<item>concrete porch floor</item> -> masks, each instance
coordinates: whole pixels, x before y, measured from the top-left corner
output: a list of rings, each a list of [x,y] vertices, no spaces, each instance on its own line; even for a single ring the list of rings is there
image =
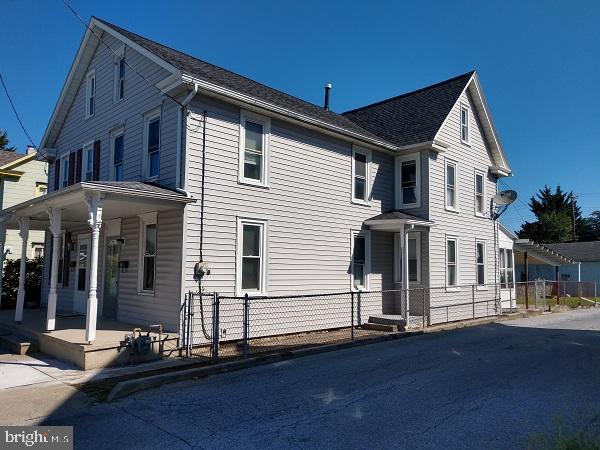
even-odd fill
[[[96,339],[92,344],[85,342],[85,333],[86,319],[84,315],[77,315],[57,313],[55,330],[51,332],[45,332],[46,309],[25,309],[23,315],[23,322],[19,324],[14,322],[14,310],[0,310],[0,333],[10,333],[28,338],[37,344],[41,352],[58,359],[70,362],[80,368],[85,370],[120,365],[125,365],[132,362],[130,347],[126,344],[124,338],[126,334],[131,334],[135,328],[141,328],[143,335],[147,334],[148,327],[125,323],[116,320],[99,317],[97,323],[97,330]],[[177,333],[163,333],[161,344],[158,333],[149,333],[155,342],[147,355],[136,355],[134,362],[145,361],[160,358],[161,350],[175,349],[178,338]]]

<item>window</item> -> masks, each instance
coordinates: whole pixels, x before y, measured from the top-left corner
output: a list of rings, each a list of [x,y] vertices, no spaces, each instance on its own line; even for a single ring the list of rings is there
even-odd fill
[[[499,249],[500,263],[500,278],[501,288],[507,289],[508,287],[514,283],[513,253],[512,249],[501,248]]]
[[[457,210],[457,168],[456,163],[450,161],[446,161],[446,209]]]
[[[265,259],[266,249],[266,221],[243,219],[238,219],[238,248],[237,271],[237,291],[241,294],[265,294],[266,263]]]
[[[421,198],[420,185],[420,153],[395,158],[396,160],[396,208],[411,207],[420,207]]]
[[[452,287],[458,285],[457,260],[457,238],[448,238],[446,242],[446,260],[447,268],[446,281],[446,285]]]
[[[370,172],[371,154],[369,151],[359,150],[353,148],[352,153],[352,171],[353,175],[352,188],[352,200],[359,203],[368,204],[370,196]]]
[[[109,168],[110,174],[110,179],[116,181],[123,181],[124,134],[124,129],[121,127],[111,133],[110,148],[110,164]]]
[[[48,191],[47,184],[45,183],[38,183],[40,182],[36,183],[35,194],[36,197],[39,197],[47,194],[47,189]]]
[[[31,247],[32,245],[31,258],[35,259],[36,258],[42,258],[44,253],[44,244],[42,243],[33,243],[32,242]]]
[[[408,260],[409,282],[421,283],[421,242],[420,233],[410,233],[408,236]],[[394,251],[395,255],[394,278],[394,282],[401,282],[403,278],[403,258],[404,254],[401,245],[401,235],[397,232],[394,236]]]
[[[268,161],[270,134],[270,119],[266,117],[257,115],[246,111],[242,111],[240,117],[239,171],[237,180],[241,183],[267,187]]]
[[[155,287],[156,260],[157,248],[157,214],[154,212],[145,214],[140,216],[141,229],[140,230],[140,238],[141,244],[140,248],[139,269],[139,292],[153,294]]]
[[[485,215],[485,206],[484,181],[484,177],[483,173],[477,172],[475,174],[475,187],[474,185],[475,193],[475,214],[481,216]]]
[[[146,179],[158,179],[160,162],[160,145],[161,123],[161,112],[160,108],[158,108],[146,114],[145,119],[145,137],[144,135],[145,149],[144,155],[145,163],[145,171]]]
[[[82,166],[81,164],[82,170],[81,177],[82,181],[93,181],[94,165],[94,147],[93,142],[84,146],[83,149]]]
[[[59,259],[58,268],[57,273],[58,271],[57,283],[63,284],[64,286],[63,279],[64,264],[65,246],[65,237],[64,232],[61,232],[60,240],[60,244]]]
[[[470,126],[469,122],[470,118],[469,119],[470,108],[465,105],[461,105],[460,114],[460,124],[461,142],[465,143],[469,143],[470,137]]]
[[[95,75],[95,71],[91,70],[87,75],[86,80],[86,118],[92,117],[95,113],[95,96],[96,90]]]
[[[69,169],[70,155],[66,155],[68,156],[63,157],[61,161],[61,165],[60,174],[61,180],[60,185],[63,189],[64,188],[68,187],[69,179]]]
[[[478,286],[485,286],[486,282],[486,243],[482,241],[476,241],[476,280]]]
[[[114,88],[113,86],[114,98],[114,103],[121,101],[124,97],[125,66],[125,62],[124,55],[125,50],[124,46],[115,52],[113,72]]]
[[[364,289],[368,289],[369,285],[370,261],[370,233],[363,231],[353,233],[352,238],[351,258],[352,288],[356,290]]]

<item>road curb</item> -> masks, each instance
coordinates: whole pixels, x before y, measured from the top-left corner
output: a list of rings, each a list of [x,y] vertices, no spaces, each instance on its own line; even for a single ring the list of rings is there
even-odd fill
[[[118,382],[112,389],[107,398],[109,402],[129,395],[133,393],[171,383],[198,378],[204,378],[212,375],[230,372],[291,359],[355,347],[444,331],[448,331],[540,315],[542,311],[531,311],[523,313],[517,313],[505,316],[472,320],[430,327],[423,330],[409,330],[401,332],[396,332],[372,338],[336,344],[332,344],[292,350],[275,354],[258,356],[245,359],[177,371],[172,371],[161,374]]]

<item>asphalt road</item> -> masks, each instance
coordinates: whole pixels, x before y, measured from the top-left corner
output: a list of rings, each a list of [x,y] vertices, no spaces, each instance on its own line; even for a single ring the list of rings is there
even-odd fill
[[[291,360],[228,374],[163,386],[159,389],[142,392],[114,403],[81,406],[80,398],[66,403],[43,421],[48,424],[75,425],[76,448],[324,448],[516,448],[530,443],[532,434],[553,431],[557,416],[569,426],[582,427],[600,413],[600,313],[599,309],[557,314],[432,334]]]

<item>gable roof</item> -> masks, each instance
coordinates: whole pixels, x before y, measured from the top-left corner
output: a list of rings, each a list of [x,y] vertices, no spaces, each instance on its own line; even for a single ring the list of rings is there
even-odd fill
[[[471,71],[464,74],[442,82],[366,106],[342,113],[342,115],[350,119],[371,132],[380,136],[401,147],[421,143],[433,141],[442,125],[475,72]]]
[[[576,242],[564,243],[546,244],[547,247],[572,259],[578,261],[583,262],[600,261],[600,241],[592,241],[588,242]]]
[[[14,152],[15,151],[0,150],[0,168],[4,168],[4,166],[9,165],[9,164],[14,162],[27,155]]]

